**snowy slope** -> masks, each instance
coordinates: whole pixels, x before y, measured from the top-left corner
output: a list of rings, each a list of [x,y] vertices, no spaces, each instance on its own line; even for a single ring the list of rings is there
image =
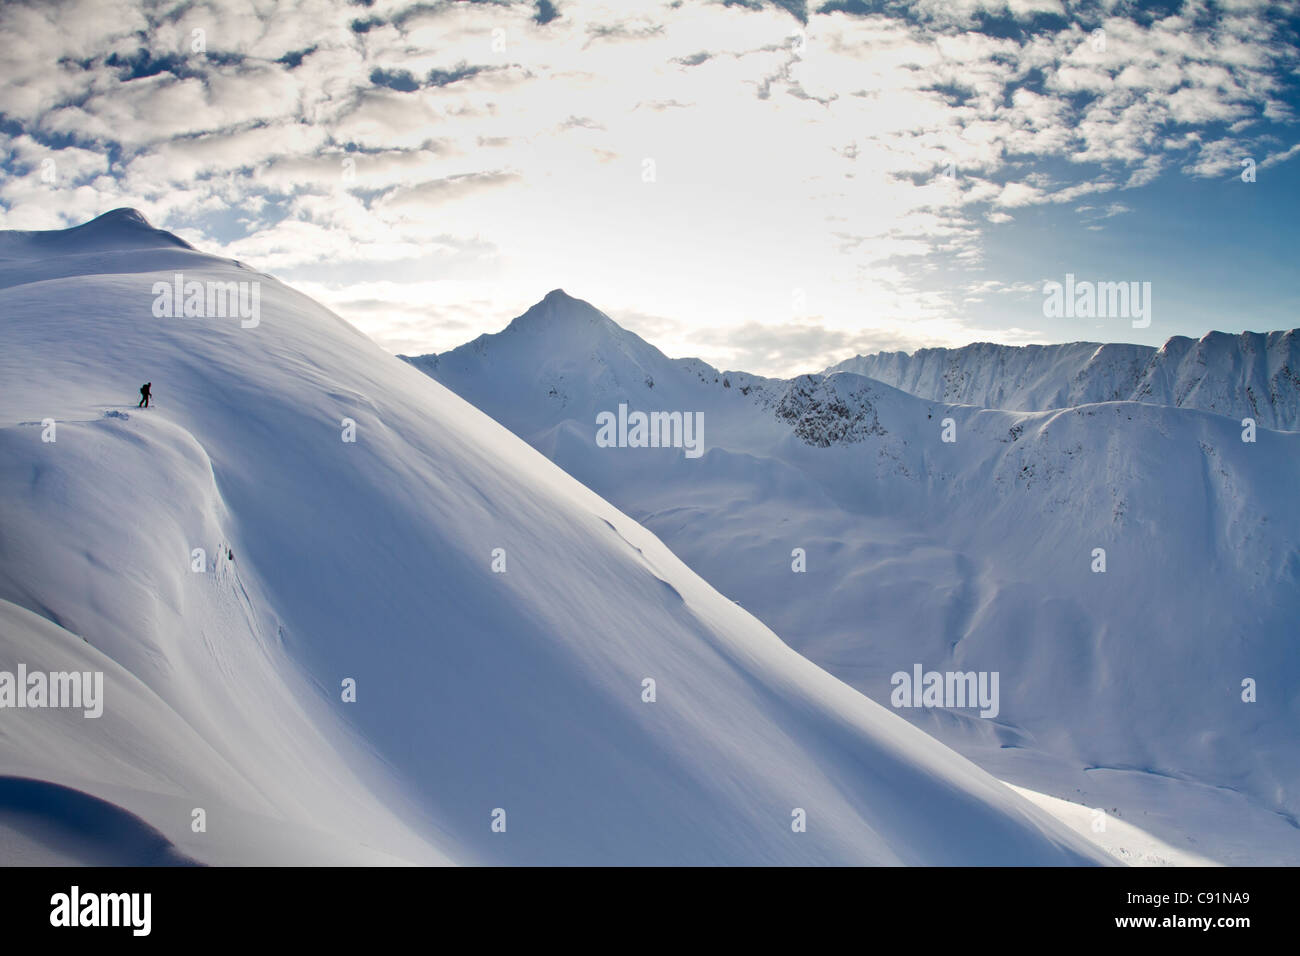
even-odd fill
[[[950,403],[1016,410],[1042,410],[1129,397],[1153,350],[1148,347],[1091,343],[1021,347],[977,343],[956,349],[926,348],[912,354],[893,352],[854,357],[833,367],[826,372],[848,372],[872,378],[923,398]]]
[[[786,382],[715,371],[696,360],[671,360],[583,303],[556,291],[505,329],[442,355],[409,360],[475,403],[650,529],[713,585],[762,619],[795,648],[883,705],[890,701],[892,674],[921,662],[927,669],[1000,672],[1002,701],[997,719],[981,719],[969,711],[901,709],[897,711],[999,775],[1043,794],[1142,817],[1156,837],[1188,856],[1238,863],[1300,861],[1300,751],[1292,728],[1300,702],[1293,632],[1300,605],[1300,434],[1260,430],[1257,443],[1242,443],[1239,423],[1207,412],[1131,402],[1092,403],[1055,411],[1020,413],[930,402],[858,375],[805,376]],[[596,415],[622,403],[632,408],[702,412],[706,452],[692,461],[680,449],[596,447]],[[1241,681],[1249,676],[1268,688],[1254,704],[1241,701]],[[807,572],[792,571],[794,548],[805,549]],[[1095,548],[1107,551],[1106,572],[1092,572]],[[943,420],[952,419],[955,442],[942,442]]]
[[[264,275],[191,249],[122,210],[73,231],[1,237],[0,492],[6,501],[0,539],[0,669],[93,669],[106,673],[105,715],[96,721],[58,710],[0,710],[0,777],[29,781],[0,787],[0,850],[20,860],[189,858],[203,862],[1060,864],[1105,861],[1104,854],[981,770],[799,656],[755,618],[703,582],[650,533],[448,390],[380,349],[328,311]],[[237,318],[155,318],[152,287],[178,270],[188,279],[260,283],[261,322],[246,329]],[[95,845],[77,821],[89,816],[126,832],[119,848]],[[137,411],[134,390],[152,380],[156,407]],[[52,795],[43,818],[32,820],[33,793]],[[207,832],[192,832],[192,808],[207,810]],[[807,833],[791,831],[793,809],[807,811]],[[356,702],[344,702],[339,688],[354,678]],[[643,679],[655,680],[656,701],[643,701]],[[504,552],[505,574],[492,571],[494,549]],[[505,810],[506,832],[492,830],[495,810]],[[198,572],[190,567],[196,547],[207,550]]]
[[[1062,345],[1005,346],[981,342],[956,349],[922,349],[910,355],[900,352],[857,356],[826,370],[849,372],[872,378],[930,400],[1022,411],[1041,411],[1103,401],[1126,400],[1198,409],[1239,419],[1250,416],[1265,428],[1300,430],[1300,329],[1232,335],[1212,331],[1198,341],[1182,336],[1172,338],[1160,349],[1124,344],[1071,343]]]
[[[1151,358],[1132,395],[1133,400],[1201,409],[1236,418],[1253,417],[1263,426],[1294,431],[1300,428],[1300,328],[1263,334],[1246,332],[1236,336],[1212,331],[1197,341],[1184,337],[1173,337]]]

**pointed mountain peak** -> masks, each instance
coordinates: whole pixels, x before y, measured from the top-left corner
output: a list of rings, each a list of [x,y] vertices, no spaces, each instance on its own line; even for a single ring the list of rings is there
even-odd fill
[[[536,329],[552,331],[562,328],[569,329],[580,329],[586,327],[604,328],[608,331],[623,331],[616,323],[602,312],[586,301],[572,297],[561,289],[555,289],[548,293],[538,302],[510,323],[509,329]]]
[[[562,310],[566,313],[581,312],[585,311],[602,315],[594,306],[584,300],[576,298],[557,288],[549,292],[535,305],[529,311],[540,309],[544,307],[552,312]]]

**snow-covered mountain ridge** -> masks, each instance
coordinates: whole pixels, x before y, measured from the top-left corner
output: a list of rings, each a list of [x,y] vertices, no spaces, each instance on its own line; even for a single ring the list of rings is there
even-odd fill
[[[1262,427],[1294,431],[1300,427],[1300,329],[1262,333],[1246,332],[1235,335],[1211,331],[1197,341],[1184,336],[1171,337],[1160,349],[1137,345],[1087,343],[1017,346],[978,343],[959,348],[927,348],[912,353],[890,352],[853,357],[829,368],[828,372],[845,371],[867,376],[928,400],[1020,411],[1039,411],[1107,401],[1124,400],[1197,409],[1239,419],[1250,416]]]
[[[0,622],[0,670],[103,672],[104,716],[50,708],[0,708],[0,862],[141,862],[183,858],[209,863],[770,864],[1069,864],[1107,861],[1098,849],[962,757],[795,653],[768,628],[696,575],[648,531],[449,390],[385,352],[335,315],[268,276],[191,248],[121,210],[72,231],[0,235]],[[260,283],[260,321],[197,313],[158,315],[153,288],[180,273],[197,283]],[[625,391],[626,361],[619,374],[579,385],[562,362],[548,370],[574,401]],[[59,811],[70,793],[101,815],[98,831]],[[136,388],[152,381],[153,407],[136,408]],[[45,793],[35,810],[12,794]]]
[[[1300,434],[1261,426],[1253,436],[1235,418],[1191,407],[1114,399],[1108,391],[1068,408],[1012,411],[925,399],[850,371],[777,380],[715,370],[702,361],[672,359],[558,290],[499,333],[439,355],[408,360],[472,402],[647,527],[712,584],[767,623],[797,650],[888,707],[893,673],[914,667],[1000,672],[1003,704],[996,720],[980,720],[958,710],[898,711],[1006,780],[1058,798],[1117,808],[1171,843],[1227,863],[1300,860],[1300,753],[1292,729],[1300,698],[1292,625],[1300,609]],[[667,447],[602,448],[595,443],[596,417],[621,405],[642,410],[682,410],[702,415],[705,453],[694,461]],[[1269,684],[1271,696],[1244,699],[1246,681]],[[1096,366],[1109,350],[1086,347]],[[1048,362],[1043,382],[1060,370]]]

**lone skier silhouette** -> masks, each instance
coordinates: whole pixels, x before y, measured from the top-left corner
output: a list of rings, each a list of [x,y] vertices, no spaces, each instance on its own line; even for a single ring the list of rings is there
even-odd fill
[[[151,383],[146,383],[140,387],[141,399],[137,407],[141,407],[148,408],[151,395]]]

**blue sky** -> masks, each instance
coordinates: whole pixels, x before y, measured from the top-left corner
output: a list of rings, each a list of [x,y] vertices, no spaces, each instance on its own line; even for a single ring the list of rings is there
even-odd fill
[[[588,300],[667,352],[770,375],[817,369],[859,352],[993,342],[1130,341],[1158,345],[1172,335],[1295,327],[1300,13],[1296,3],[929,0],[914,2],[433,2],[304,0],[277,4],[71,0],[0,7],[0,31],[9,61],[0,76],[0,227],[61,228],[127,204],[199,246],[249,262],[320,299],[394,352],[442,351],[501,325],[556,286]],[[1042,288],[1069,272],[1081,280],[1151,282],[1152,325],[1140,329],[1123,318],[1048,319]],[[1243,159],[1255,161],[1255,182],[1241,181]]]
[[[1108,320],[1058,320],[1061,327],[1052,339],[1119,340],[1159,346],[1172,335],[1201,336],[1204,332],[1285,329],[1300,325],[1300,272],[1296,259],[1300,213],[1300,160],[1258,172],[1255,183],[1243,183],[1239,174],[1208,178],[1169,175],[1116,197],[1129,211],[1105,218],[1105,201],[1084,212],[1044,206],[1021,212],[1014,224],[985,233],[983,269],[1011,283],[1022,281],[1035,286],[1032,292],[992,299],[970,307],[971,322],[986,325],[995,341],[998,329],[1008,324],[1029,324],[1051,333],[1055,327],[1041,319],[1043,277],[1061,280],[1070,271],[1079,279],[1144,280],[1153,282],[1152,325],[1142,330]]]

